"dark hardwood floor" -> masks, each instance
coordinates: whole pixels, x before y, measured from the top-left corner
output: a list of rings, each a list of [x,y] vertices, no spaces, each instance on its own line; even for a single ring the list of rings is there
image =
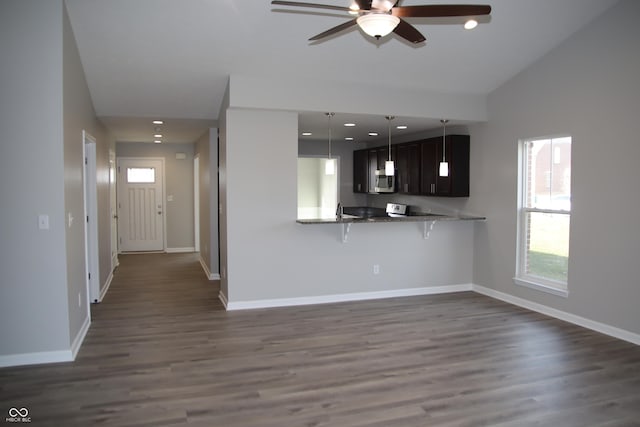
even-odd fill
[[[0,369],[0,409],[6,418],[10,407],[28,407],[33,425],[70,426],[165,426],[172,425],[289,427],[293,426],[640,426],[640,347],[470,292],[453,294],[226,313],[217,298],[218,284],[207,281],[194,254],[123,255],[110,290],[102,303],[92,307],[92,324],[75,363]]]

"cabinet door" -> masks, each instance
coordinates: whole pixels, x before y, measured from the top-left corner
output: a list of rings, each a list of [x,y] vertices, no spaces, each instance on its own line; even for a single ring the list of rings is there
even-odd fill
[[[376,177],[375,172],[378,168],[378,158],[376,149],[367,150],[368,158],[368,192],[372,193],[375,192],[375,188]]]
[[[353,191],[356,193],[366,193],[368,189],[368,150],[357,150],[353,152]]]
[[[396,164],[396,179],[398,192],[408,194],[420,194],[420,143],[405,143],[393,147],[394,156],[394,160]]]
[[[446,138],[445,158],[449,165],[449,175],[446,177],[437,176],[436,192],[438,196],[453,197],[469,197],[469,186],[470,140],[468,135],[448,135]],[[442,138],[439,138],[438,150],[438,165],[442,158],[442,153],[443,149]]]
[[[383,147],[385,148],[378,148],[377,151],[377,159],[378,170],[384,170],[385,168],[385,162],[390,159],[389,158],[389,152],[387,147]]]
[[[408,189],[407,193],[412,194],[419,194],[421,185],[420,178],[421,180],[421,168],[420,164],[421,160],[421,147],[419,143],[411,143],[407,145],[407,167],[408,169],[407,178]]]
[[[437,179],[436,181],[437,173],[438,152],[437,149],[437,144],[432,139],[422,142],[421,147],[420,163],[421,177],[420,194],[435,195],[436,191]]]
[[[444,144],[442,138],[436,138],[437,156],[436,190],[436,194],[440,196],[451,196],[451,186],[452,180],[451,178],[455,171],[455,165],[451,156],[452,150],[451,136],[447,136]],[[443,159],[443,148],[446,152],[444,158],[448,164],[449,172],[447,176],[440,176],[439,171],[439,166]]]
[[[408,146],[405,144],[401,144],[393,147],[392,151],[396,169],[396,185],[399,193],[409,193],[409,170],[407,152],[408,154]]]

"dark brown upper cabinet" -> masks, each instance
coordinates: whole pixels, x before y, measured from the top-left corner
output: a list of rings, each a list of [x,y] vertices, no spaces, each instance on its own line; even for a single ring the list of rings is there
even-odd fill
[[[469,197],[469,172],[470,140],[469,135],[447,135],[445,142],[445,159],[449,164],[449,177],[439,177],[439,165],[443,157],[443,138],[439,137],[393,145],[392,150],[392,157],[396,166],[396,187],[398,193],[407,194],[416,194],[428,196],[455,197]],[[385,160],[388,160],[388,148],[385,146],[354,151],[354,192],[374,192],[375,178],[375,170],[384,169]]]
[[[353,189],[354,193],[367,193],[369,188],[368,183],[368,150],[357,150],[353,152]]]
[[[420,143],[416,142],[399,144],[392,147],[392,151],[396,168],[396,184],[398,193],[411,194],[420,194],[421,183],[420,180],[421,169],[420,164]]]
[[[436,145],[436,162],[431,166],[435,172],[435,195],[446,197],[469,197],[469,171],[470,149],[470,140],[468,135],[447,135],[445,144],[443,144],[443,138],[433,138],[426,141],[427,143]],[[449,172],[448,176],[444,177],[439,176],[439,165],[443,158],[443,145],[445,146],[445,159],[448,163],[449,167]]]

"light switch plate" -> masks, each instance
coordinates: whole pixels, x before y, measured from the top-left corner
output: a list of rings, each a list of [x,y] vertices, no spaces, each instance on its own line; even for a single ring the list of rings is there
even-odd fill
[[[41,230],[48,230],[49,228],[49,216],[45,214],[40,214],[38,217],[38,228]]]

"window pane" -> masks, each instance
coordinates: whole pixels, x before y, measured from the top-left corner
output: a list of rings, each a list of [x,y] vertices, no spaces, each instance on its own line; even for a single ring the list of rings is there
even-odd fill
[[[568,260],[569,254],[569,232],[570,216],[566,214],[554,214],[534,212],[525,213],[528,232],[526,238],[524,269],[524,274],[561,282],[567,283]]]
[[[542,209],[565,210],[570,210],[571,178],[571,137],[527,141],[525,145],[526,153],[526,167],[527,171],[525,207],[530,207]]]
[[[336,159],[298,157],[298,219],[335,218],[338,199],[338,169]],[[333,174],[327,174],[327,163],[333,166]]]
[[[127,183],[155,183],[155,168],[137,168],[127,168]]]

